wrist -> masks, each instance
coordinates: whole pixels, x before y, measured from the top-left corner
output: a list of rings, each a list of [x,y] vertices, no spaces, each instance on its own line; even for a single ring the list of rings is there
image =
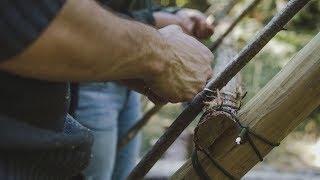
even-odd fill
[[[160,10],[163,12],[166,12],[171,14],[175,14],[176,13],[182,9],[184,8],[178,7],[167,7]]]
[[[180,25],[182,20],[181,19],[180,17],[174,14],[171,14],[166,12],[158,11],[160,12],[155,12],[154,11],[153,16],[155,20],[155,26],[158,28],[162,28],[166,26],[175,24],[176,25]]]

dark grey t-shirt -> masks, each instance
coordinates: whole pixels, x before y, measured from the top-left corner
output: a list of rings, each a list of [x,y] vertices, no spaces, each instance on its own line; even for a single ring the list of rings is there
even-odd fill
[[[12,178],[21,180],[28,179],[40,180],[53,179],[67,179],[81,171],[89,161],[90,155],[90,148],[92,141],[92,136],[88,129],[84,128],[68,115],[67,117],[67,112],[69,104],[69,92],[68,83],[60,83],[43,81],[21,77],[6,72],[0,71],[0,179],[5,179]],[[36,40],[63,6],[65,0],[0,0],[0,63],[7,60],[20,53]]]
[[[4,72],[0,72],[0,80],[2,84],[0,87],[0,114],[11,117],[21,121],[27,122],[33,125],[43,128],[61,131],[63,127],[63,120],[67,111],[68,101],[67,97],[68,89],[68,83],[60,83],[48,82],[20,77]],[[63,6],[65,0],[0,0],[0,62],[7,60],[20,53],[36,40],[54,18]]]
[[[0,0],[0,60],[4,60],[16,55],[21,52],[35,40],[39,36],[52,20],[62,7],[65,1],[66,0]]]

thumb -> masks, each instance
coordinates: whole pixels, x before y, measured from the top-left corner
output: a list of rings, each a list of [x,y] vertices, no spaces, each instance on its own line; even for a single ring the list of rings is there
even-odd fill
[[[194,23],[194,25],[192,31],[193,36],[198,37],[198,32],[200,25],[201,19],[199,17],[195,16],[191,16],[190,18]]]

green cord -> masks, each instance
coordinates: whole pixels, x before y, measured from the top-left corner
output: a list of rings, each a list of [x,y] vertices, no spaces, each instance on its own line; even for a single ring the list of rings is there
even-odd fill
[[[192,154],[191,158],[193,167],[195,170],[197,174],[201,179],[202,180],[209,180],[211,179],[205,171],[201,165],[198,159],[197,150],[198,149],[195,149]]]
[[[206,150],[195,149],[192,154],[192,156],[191,158],[193,167],[197,174],[200,178],[202,180],[211,180],[210,176],[207,174],[201,165],[198,159],[197,151],[203,152],[209,159],[214,166],[218,168],[223,174],[232,180],[237,180],[237,178],[236,178],[230,173],[222,166],[213,158],[210,155]]]

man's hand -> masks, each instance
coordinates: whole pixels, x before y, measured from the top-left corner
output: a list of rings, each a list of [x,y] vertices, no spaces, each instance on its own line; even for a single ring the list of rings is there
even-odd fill
[[[163,70],[158,75],[151,77],[145,79],[146,84],[154,93],[168,101],[175,103],[175,102],[190,101],[197,93],[203,89],[207,80],[211,77],[212,73],[211,64],[213,57],[212,53],[201,43],[192,37],[184,34],[179,26],[172,25],[159,30],[162,36],[167,42],[169,46],[166,48],[167,53],[165,56],[165,62]]]
[[[189,9],[180,9],[176,14],[165,13],[167,12],[161,12],[161,11],[153,13],[153,15],[155,19],[156,24],[155,24],[157,28],[161,28],[170,25],[174,25],[172,24],[178,25],[182,28],[184,32],[188,34],[196,37],[200,39],[206,38],[211,36],[212,35],[214,30],[213,27],[206,22],[206,18],[204,14],[197,10]]]
[[[150,100],[156,104],[164,104],[171,101],[172,103],[189,101],[200,91],[204,88],[206,82],[212,75],[211,63],[213,58],[212,52],[201,43],[192,37],[184,33],[180,27],[175,25],[171,25],[159,30],[160,33],[168,45],[165,50],[167,54],[159,54],[158,58],[151,58],[156,60],[153,65],[158,66],[160,70],[152,76],[141,79],[122,80],[121,83],[147,96]],[[154,70],[154,67],[149,68]]]
[[[205,15],[199,11],[194,9],[190,9],[184,8],[177,12],[176,15],[184,19],[190,19],[194,24],[191,34],[196,37],[200,39],[206,38],[210,37],[213,33],[214,31],[213,26],[207,23]]]

